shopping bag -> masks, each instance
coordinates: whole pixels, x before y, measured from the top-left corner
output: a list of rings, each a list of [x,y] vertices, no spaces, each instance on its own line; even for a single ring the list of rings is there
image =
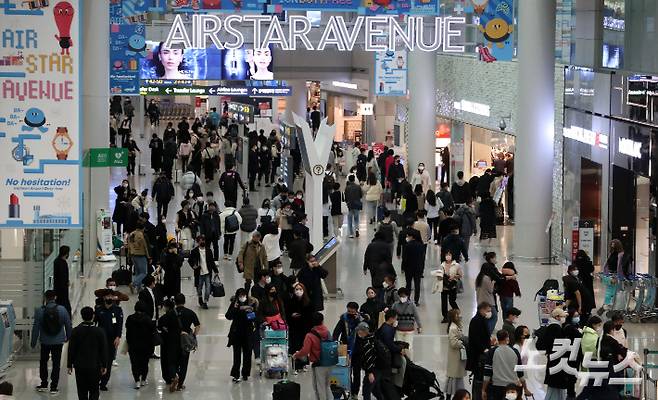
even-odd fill
[[[224,297],[225,295],[225,291],[224,286],[220,279],[218,274],[215,274],[212,279],[211,284],[211,293],[212,297]]]

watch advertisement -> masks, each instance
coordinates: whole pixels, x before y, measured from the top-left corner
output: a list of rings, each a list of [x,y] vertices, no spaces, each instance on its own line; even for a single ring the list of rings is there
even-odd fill
[[[82,228],[81,152],[80,87],[79,77],[82,64],[82,42],[80,24],[82,0],[35,2],[8,0],[0,8],[0,18],[3,22],[4,45],[0,50],[0,86],[3,100],[0,104],[0,169],[3,173],[0,182],[0,199],[7,201],[7,206],[0,206],[0,228]]]
[[[407,51],[385,51],[385,52],[375,52],[375,94],[378,96],[406,96],[407,92],[407,75],[408,71],[407,58]]]

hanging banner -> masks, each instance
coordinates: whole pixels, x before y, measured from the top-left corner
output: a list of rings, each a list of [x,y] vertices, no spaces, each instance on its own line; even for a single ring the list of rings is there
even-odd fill
[[[360,14],[369,15],[380,15],[384,14],[397,15],[438,15],[438,0],[362,0],[362,7],[358,10]]]
[[[81,149],[80,88],[82,40],[80,29],[82,0],[52,1],[48,2],[5,0],[0,6],[0,18],[3,22],[3,46],[0,51],[0,86],[3,99],[0,103],[0,169],[3,173],[0,182],[0,197],[9,203],[4,207],[0,207],[0,228],[82,228]]]
[[[407,92],[407,74],[408,70],[407,59],[407,51],[387,51],[385,52],[379,52],[375,53],[375,83],[374,81],[375,93],[378,96],[406,96]]]
[[[266,1],[264,0],[181,0],[171,1],[171,11],[184,13],[199,12],[246,12],[263,13]]]
[[[361,5],[361,0],[281,0],[271,0],[267,11],[273,13],[279,13],[288,10],[311,11],[357,11]]]
[[[117,95],[139,95],[140,60],[147,55],[144,24],[148,19],[149,8],[146,1],[134,0],[114,0],[109,5],[110,22],[110,93]]]
[[[483,46],[480,47],[480,53],[483,60],[487,62],[500,61],[511,61],[514,54],[514,18],[513,14],[514,6],[514,0],[498,0],[478,1],[472,0],[474,5],[474,12],[479,15],[479,29],[483,36]]]

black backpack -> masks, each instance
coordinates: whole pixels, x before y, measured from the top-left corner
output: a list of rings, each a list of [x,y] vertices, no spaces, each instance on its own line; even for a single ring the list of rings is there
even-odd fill
[[[232,214],[228,215],[225,219],[225,232],[231,234],[229,233],[234,233],[238,231],[240,229],[239,224],[239,222],[237,216],[235,215],[235,211],[233,211]]]
[[[59,316],[58,308],[57,306],[49,307],[43,306],[43,318],[42,322],[41,327],[44,333],[49,336],[54,336],[60,333],[62,327],[62,323]]]
[[[559,284],[558,280],[554,279],[549,279],[545,280],[542,287],[536,292],[535,299],[536,301],[537,296],[546,296],[548,291],[551,290],[559,290]]]
[[[383,238],[386,243],[393,243],[394,239],[394,230],[392,224],[393,223],[381,223],[379,226],[379,231],[382,232]]]

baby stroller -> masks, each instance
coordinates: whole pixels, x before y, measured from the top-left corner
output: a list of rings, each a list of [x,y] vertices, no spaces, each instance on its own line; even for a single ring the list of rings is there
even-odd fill
[[[404,376],[404,381],[402,391],[407,400],[424,400],[437,399],[444,400],[445,396],[441,390],[437,379],[436,374],[414,363],[407,359],[406,369]]]

